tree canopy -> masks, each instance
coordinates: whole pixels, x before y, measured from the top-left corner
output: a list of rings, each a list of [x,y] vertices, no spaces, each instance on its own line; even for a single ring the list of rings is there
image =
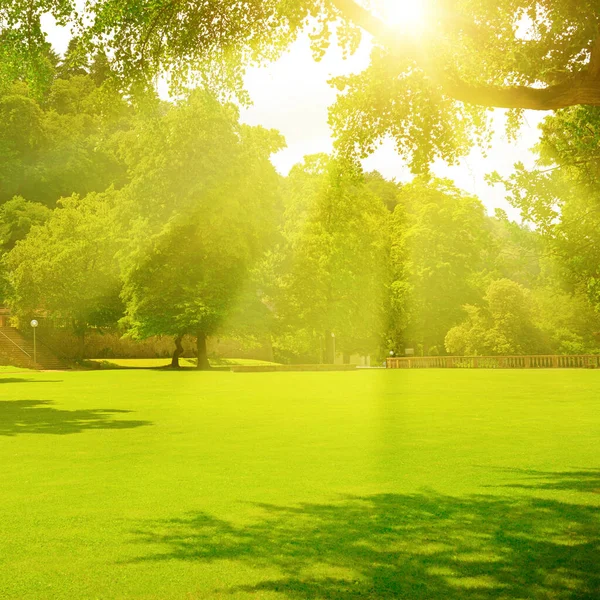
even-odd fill
[[[282,146],[283,141],[278,133],[240,125],[233,106],[222,106],[210,95],[197,91],[185,102],[148,122],[144,121],[123,140],[132,182],[122,191],[124,209],[121,220],[135,223],[131,230],[130,253],[124,258],[122,295],[126,306],[126,321],[134,337],[170,334],[177,338],[188,334],[198,337],[198,359],[207,367],[205,339],[216,332],[231,312],[253,265],[260,257],[274,223],[278,178],[269,160],[271,154]]]
[[[58,23],[75,27],[85,49],[102,48],[111,59],[111,67],[124,86],[133,87],[152,82],[158,73],[168,75],[175,90],[194,80],[225,95],[247,100],[242,83],[244,69],[250,64],[274,59],[303,31],[310,29],[316,59],[322,56],[334,35],[349,53],[357,48],[361,34],[373,39],[372,61],[366,71],[334,81],[342,93],[330,116],[339,146],[347,155],[359,157],[369,153],[381,138],[390,134],[415,171],[423,170],[437,157],[454,163],[478,141],[484,144],[491,127],[485,109],[494,106],[513,110],[509,123],[515,126],[523,109],[554,110],[577,105],[600,105],[600,44],[598,30],[600,10],[592,0],[514,0],[497,3],[490,0],[433,0],[427,3],[422,26],[413,31],[396,26],[382,18],[386,0],[361,1],[353,0],[206,0],[196,3],[179,3],[168,0],[93,0],[78,11],[75,0],[35,0],[5,4],[0,10],[0,30],[2,53],[0,83],[19,78],[42,90],[47,83],[52,57],[39,22],[45,13],[51,13]]]
[[[354,353],[368,354],[377,350],[384,333],[388,260],[388,213],[382,198],[371,191],[365,181],[347,165],[323,155],[309,156],[294,168],[286,180],[283,189],[285,209],[281,229],[281,243],[272,254],[270,299],[279,318],[278,345],[282,350],[330,362],[334,361],[334,348],[348,356]]]

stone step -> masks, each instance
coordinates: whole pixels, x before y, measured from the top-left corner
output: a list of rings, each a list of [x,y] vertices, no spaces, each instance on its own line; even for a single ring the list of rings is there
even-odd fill
[[[47,370],[59,370],[65,368],[65,364],[41,343],[36,344],[36,365],[33,360],[34,350],[33,340],[28,339],[22,335],[20,331],[12,327],[0,327],[0,355],[5,360],[14,364],[28,368],[39,368]]]

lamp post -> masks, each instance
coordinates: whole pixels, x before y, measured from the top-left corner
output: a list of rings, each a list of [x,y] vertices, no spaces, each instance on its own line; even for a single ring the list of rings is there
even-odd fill
[[[33,350],[34,354],[33,358],[34,364],[37,368],[36,344],[36,329],[38,326],[38,321],[34,319],[30,322],[30,324],[33,329]]]

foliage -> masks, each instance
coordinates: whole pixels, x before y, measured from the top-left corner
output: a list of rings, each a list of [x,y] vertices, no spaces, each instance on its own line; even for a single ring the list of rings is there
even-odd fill
[[[383,139],[390,135],[416,172],[426,171],[436,157],[454,163],[476,143],[487,145],[491,126],[484,107],[511,108],[508,121],[511,134],[518,127],[523,109],[551,110],[567,106],[600,103],[597,37],[598,6],[592,0],[559,2],[520,0],[499,3],[488,0],[436,0],[426,3],[425,22],[419,31],[397,28],[381,20],[382,1],[326,0],[209,0],[199,3],[175,3],[170,0],[95,0],[80,6],[73,0],[32,0],[28,2],[13,2],[0,8],[0,30],[3,65],[0,81],[24,80],[42,91],[47,85],[52,60],[39,22],[42,15],[49,12],[61,25],[72,25],[89,55],[98,47],[111,57],[112,67],[124,86],[133,89],[151,85],[158,75],[168,74],[174,91],[180,91],[188,84],[198,83],[225,97],[235,96],[248,102],[242,83],[246,66],[274,59],[303,31],[309,29],[316,59],[323,57],[335,30],[338,42],[349,52],[357,48],[362,30],[372,36],[373,48],[371,63],[364,72],[334,80],[342,95],[331,116],[340,149],[354,159],[370,152]],[[75,59],[69,71],[78,72]]]
[[[186,101],[149,121],[143,121],[131,134],[124,137],[122,151],[129,165],[131,182],[123,191],[122,219],[129,215],[134,224],[128,250],[122,260],[124,285],[122,295],[126,305],[126,319],[131,335],[142,338],[157,334],[210,336],[221,326],[231,311],[253,264],[260,257],[272,226],[278,180],[268,157],[282,145],[281,137],[276,133],[240,125],[237,113],[232,106],[222,106],[209,94],[197,92]]]
[[[587,298],[600,307],[598,199],[600,184],[595,145],[599,124],[597,109],[574,107],[546,119],[539,151],[541,169],[531,174],[520,165],[505,185],[526,223],[511,223],[504,212],[488,218],[480,202],[445,181],[422,177],[404,186],[374,173],[363,174],[352,157],[310,156],[284,179],[276,174],[268,158],[284,145],[279,133],[241,125],[237,106],[220,102],[218,94],[199,89],[168,103],[159,101],[154,93],[118,90],[121,60],[100,51],[90,55],[87,38],[74,38],[61,60],[46,51],[49,71],[43,89],[19,74],[0,88],[0,163],[0,250],[3,254],[2,291],[21,321],[34,313],[48,316],[82,333],[89,326],[125,326],[133,338],[225,333],[252,345],[271,336],[281,359],[333,361],[333,346],[347,356],[355,352],[377,356],[410,347],[432,354],[443,352],[445,345],[471,352],[597,351],[600,323]],[[445,126],[433,112],[421,111],[417,125],[409,119],[417,103],[405,106],[395,135],[412,139],[415,162],[425,164],[445,136],[464,135],[449,115]],[[339,144],[349,143],[347,155],[373,142],[399,113],[382,111],[379,131],[368,126],[369,102],[380,108],[375,96],[355,90],[365,104],[352,104],[347,93],[339,99],[360,126],[362,141],[351,142],[354,133],[339,121]],[[515,304],[493,313],[488,294],[501,279]],[[381,68],[378,95],[392,92],[384,83],[385,51],[376,44],[371,68]],[[326,48],[327,20],[314,40],[316,52]],[[307,2],[294,25],[279,41],[300,31]],[[425,87],[420,89],[418,102],[428,103]],[[256,46],[257,58],[270,45]],[[452,140],[442,153],[452,153]]]
[[[14,248],[4,258],[4,265],[8,272],[9,294],[9,303],[12,313],[23,322],[33,316],[50,316],[55,322],[65,324],[82,335],[88,326],[105,326],[114,325],[122,313],[122,307],[119,297],[120,286],[118,265],[115,258],[120,228],[115,220],[116,195],[112,190],[101,194],[91,194],[82,199],[75,195],[61,200],[58,206],[44,224],[34,226],[26,238],[17,242]]]
[[[59,198],[76,193],[84,195],[92,191],[101,192],[111,185],[124,184],[125,171],[109,141],[119,131],[129,129],[133,111],[108,81],[98,87],[90,75],[75,75],[66,79],[55,78],[42,102],[32,98],[30,88],[17,83],[4,95],[0,95],[0,115],[3,125],[0,135],[0,202],[6,201],[16,195],[53,207]]]
[[[4,254],[12,249],[18,241],[24,239],[33,226],[44,224],[52,214],[50,209],[40,203],[30,202],[21,197],[15,197],[10,200],[0,205],[0,255]]]
[[[534,319],[537,326],[543,333],[550,345],[552,352],[560,354],[582,354],[598,352],[598,332],[600,332],[600,313],[596,311],[584,292],[569,292],[557,285],[549,283],[532,290],[533,304],[536,308]]]
[[[543,353],[544,349],[540,333],[533,323],[532,304],[526,289],[513,281],[502,279],[491,283],[486,292],[484,308],[466,305],[467,321],[449,330],[445,342],[446,348],[451,354],[466,355],[506,355]]]
[[[600,262],[600,172],[598,168],[598,155],[595,140],[600,131],[600,110],[588,107],[574,107],[547,118],[542,127],[542,138],[536,149],[540,156],[538,169],[529,172],[522,164],[515,165],[515,173],[505,180],[495,175],[493,181],[502,183],[506,187],[509,201],[520,210],[524,219],[534,224],[542,235],[551,253],[556,256],[564,277],[574,290],[588,291],[590,298],[600,306],[596,283],[600,276],[598,269]]]
[[[557,287],[539,287],[531,291],[513,281],[502,279],[491,283],[486,293],[484,306],[465,306],[468,320],[448,332],[445,342],[448,352],[454,354],[475,355],[556,353],[561,354],[582,354],[598,351],[595,332],[600,328],[600,318],[583,296],[570,294]]]
[[[445,333],[462,318],[462,305],[478,300],[480,296],[476,275],[484,268],[484,258],[490,242],[483,206],[478,199],[467,196],[446,180],[417,180],[402,189],[401,200],[394,212],[392,219],[391,261],[393,272],[393,282],[391,286],[390,344],[396,352],[405,348],[422,346],[426,352],[429,347],[442,346]]]
[[[393,212],[398,203],[400,202],[402,185],[394,181],[386,180],[378,171],[363,174],[365,185],[370,191],[381,199],[389,211]]]
[[[286,204],[283,227],[283,242],[275,258],[278,287],[270,292],[280,326],[277,346],[280,350],[333,362],[333,335],[337,350],[347,355],[357,352],[367,354],[378,349],[382,335],[387,264],[387,212],[381,197],[374,194],[365,183],[344,164],[321,155],[306,158],[304,163],[295,167],[288,178],[284,192]]]

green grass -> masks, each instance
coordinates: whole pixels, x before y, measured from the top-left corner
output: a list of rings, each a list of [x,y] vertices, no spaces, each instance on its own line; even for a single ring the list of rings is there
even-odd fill
[[[13,366],[11,365],[0,365],[0,375],[6,373],[30,372],[34,372],[33,370],[25,368]]]
[[[123,359],[114,358],[108,359],[91,359],[91,362],[95,362],[101,365],[105,368],[157,368],[169,366],[172,363],[170,358]],[[274,365],[279,363],[250,359],[210,359],[211,365],[215,367],[240,365],[247,366]],[[196,358],[182,358],[180,361],[180,367],[195,367],[197,363]]]
[[[250,374],[123,370],[116,371],[0,374],[0,598],[24,600],[138,599],[385,600],[400,598],[411,600],[551,600],[600,598],[600,371],[384,371]]]

